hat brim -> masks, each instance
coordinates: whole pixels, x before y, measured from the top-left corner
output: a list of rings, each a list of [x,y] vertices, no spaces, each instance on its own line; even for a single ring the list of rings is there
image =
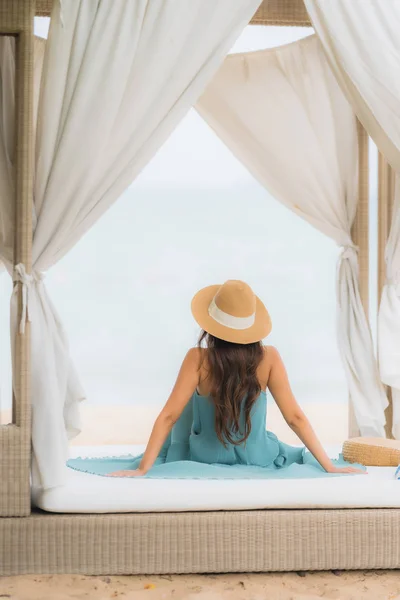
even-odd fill
[[[221,285],[213,285],[202,289],[194,296],[191,304],[191,308],[193,316],[202,329],[217,338],[233,343],[242,344],[246,344],[258,342],[268,336],[272,329],[272,325],[270,315],[261,300],[256,295],[255,323],[249,328],[241,330],[234,329],[220,324],[211,317],[208,312],[209,306],[215,296]]]

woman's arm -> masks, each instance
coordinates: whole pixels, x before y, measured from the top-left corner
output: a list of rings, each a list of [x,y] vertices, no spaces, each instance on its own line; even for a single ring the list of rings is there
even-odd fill
[[[268,383],[268,387],[278,406],[285,420],[289,426],[296,434],[324,469],[330,473],[334,473],[365,472],[353,467],[336,467],[326,453],[316,435],[310,423],[297,402],[292,392],[285,367],[281,358],[277,350],[272,347],[268,347],[267,354],[269,360],[270,368]]]
[[[196,348],[192,348],[187,354],[180,369],[176,382],[168,400],[155,422],[151,435],[144,454],[138,469],[134,471],[119,471],[109,474],[116,477],[127,476],[140,476],[146,474],[148,470],[152,467],[164,443],[174,424],[179,418],[183,410],[193,394],[198,384],[199,377],[200,355],[200,350]]]

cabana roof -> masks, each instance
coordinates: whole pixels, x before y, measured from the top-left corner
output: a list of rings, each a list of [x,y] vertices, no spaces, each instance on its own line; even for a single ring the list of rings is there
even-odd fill
[[[311,27],[311,22],[305,7],[303,0],[263,0],[259,8],[249,24],[256,25],[269,25],[292,26],[298,26]],[[35,12],[37,16],[49,17],[53,6],[53,0],[36,0],[36,7]]]

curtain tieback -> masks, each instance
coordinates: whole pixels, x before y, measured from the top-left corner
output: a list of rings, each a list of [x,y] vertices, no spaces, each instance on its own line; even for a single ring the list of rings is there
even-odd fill
[[[341,259],[349,259],[353,257],[359,252],[359,247],[353,244],[349,244],[342,246]]]
[[[44,276],[43,272],[33,271],[31,275],[27,273],[24,264],[20,263],[14,267],[14,274],[13,279],[14,283],[22,283],[22,311],[19,329],[20,334],[25,334],[25,325],[27,319],[30,323],[29,308],[29,292],[32,282],[39,282],[43,280]]]

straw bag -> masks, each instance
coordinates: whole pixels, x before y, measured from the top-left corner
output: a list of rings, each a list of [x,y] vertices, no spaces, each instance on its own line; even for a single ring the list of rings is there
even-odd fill
[[[367,466],[398,466],[400,463],[400,441],[393,440],[382,438],[367,438],[359,437],[350,439],[344,442],[342,451],[344,460],[351,463],[358,463]]]

